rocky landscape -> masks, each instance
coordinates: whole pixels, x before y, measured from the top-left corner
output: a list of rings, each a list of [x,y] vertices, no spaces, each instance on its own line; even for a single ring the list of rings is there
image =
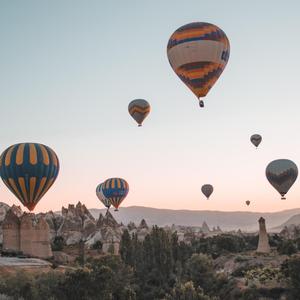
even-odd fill
[[[126,226],[122,223],[118,223],[109,210],[102,214],[101,211],[96,219],[83,203],[79,202],[75,205],[69,204],[67,208],[63,207],[60,213],[51,211],[30,216],[34,222],[38,222],[38,220],[43,219],[47,222],[50,232],[50,238],[51,244],[57,237],[62,238],[65,246],[69,246],[76,245],[80,243],[84,244],[86,249],[93,249],[96,244],[100,242],[102,246],[102,251],[105,253],[109,252],[118,253],[122,234],[126,228],[131,235],[135,234],[139,240],[143,240],[150,231],[152,226],[148,226],[147,222],[143,219],[137,224],[131,221]],[[202,226],[194,226],[170,225],[164,226],[165,230],[172,232],[177,232],[178,240],[188,242],[195,237],[213,236],[222,233],[222,231],[219,226],[215,227],[211,230],[204,220]],[[28,214],[22,212],[20,206],[14,206],[10,207],[4,203],[0,203],[0,243],[3,243],[3,223],[7,222],[7,218],[11,219],[14,216],[20,217]]]

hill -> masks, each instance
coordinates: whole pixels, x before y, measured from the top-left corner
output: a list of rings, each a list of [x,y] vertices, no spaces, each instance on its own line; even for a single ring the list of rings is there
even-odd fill
[[[293,216],[300,213],[300,208],[293,209],[270,213],[266,212],[244,212],[238,211],[226,212],[222,211],[192,210],[181,210],[161,209],[138,206],[133,206],[129,207],[123,207],[116,213],[112,208],[110,211],[118,222],[122,222],[123,224],[127,224],[131,221],[138,223],[143,217],[150,226],[155,224],[159,226],[171,225],[173,224],[187,226],[201,226],[204,221],[211,227],[219,225],[223,230],[235,230],[240,228],[242,230],[255,231],[258,227],[257,223],[259,218],[262,216],[266,219],[267,228],[272,228],[277,226]],[[99,209],[93,208],[89,210],[94,217],[98,218],[100,211],[102,214],[107,210],[103,209]]]
[[[291,217],[285,222],[279,226],[275,227],[274,230],[278,230],[279,231],[283,229],[284,227],[288,227],[292,225],[294,225],[299,226],[300,224],[300,214],[296,214]]]

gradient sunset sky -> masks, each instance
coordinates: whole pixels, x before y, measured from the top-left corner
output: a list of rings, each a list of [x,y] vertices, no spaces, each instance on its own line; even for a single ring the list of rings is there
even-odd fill
[[[37,142],[46,144],[55,150],[60,160],[61,170],[56,182],[36,207],[36,211],[57,210],[69,203],[84,202],[88,208],[103,208],[95,194],[96,185],[110,177],[122,177],[128,181],[131,189],[122,206],[140,205],[161,208],[202,210],[233,210],[276,211],[300,206],[300,183],[298,179],[287,195],[287,201],[280,200],[280,196],[265,178],[265,167],[270,161],[280,158],[292,159],[300,168],[300,106],[299,79],[300,61],[300,3],[296,1],[142,1],[80,1],[70,0],[42,1],[0,0],[0,93],[1,113],[0,152],[17,142]],[[225,31],[231,43],[230,59],[224,73],[205,99],[206,108],[200,109],[196,98],[175,74],[168,63],[166,48],[169,37],[180,26],[194,21],[213,22]],[[128,103],[135,98],[144,98],[151,103],[152,111],[140,129],[127,112]],[[19,202],[1,181],[0,186],[0,201],[10,204]],[[206,183],[214,184],[215,191],[208,202],[201,193],[201,186]],[[249,142],[252,133],[260,133],[264,139],[258,150]],[[245,200],[251,200],[251,207],[246,207]]]

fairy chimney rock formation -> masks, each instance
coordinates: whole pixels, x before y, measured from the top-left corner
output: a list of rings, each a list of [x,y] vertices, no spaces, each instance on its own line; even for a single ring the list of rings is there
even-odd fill
[[[104,218],[101,212],[99,215],[99,217],[97,221],[96,226],[97,228],[101,228],[103,226],[104,222]]]
[[[27,255],[34,257],[44,258],[48,258],[52,256],[50,241],[50,232],[48,224],[45,219],[43,215],[37,216],[32,213],[26,213],[22,214],[20,207],[13,206],[7,213],[5,218],[3,222],[3,249],[8,250],[16,251],[20,251]]]
[[[109,211],[107,209],[106,216],[105,214],[103,225],[106,226],[113,228],[115,228],[119,227],[119,225],[115,219]]]
[[[10,209],[6,214],[5,218],[2,225],[3,237],[3,248],[4,250],[8,250],[19,251],[20,249],[20,222],[19,218],[15,213],[13,209]]]
[[[259,240],[257,250],[258,253],[269,253],[270,251],[270,247],[267,233],[266,228],[265,219],[261,217],[258,221],[259,223]]]
[[[138,227],[139,230],[144,229],[148,230],[149,228],[145,220],[146,219],[142,219],[139,226]]]
[[[20,219],[20,249],[23,253],[34,257],[47,258],[52,256],[52,252],[50,242],[50,231],[49,226],[44,217],[37,218],[34,213],[24,213]]]
[[[204,221],[202,225],[202,231],[205,233],[209,233],[210,231],[210,230],[206,222]]]

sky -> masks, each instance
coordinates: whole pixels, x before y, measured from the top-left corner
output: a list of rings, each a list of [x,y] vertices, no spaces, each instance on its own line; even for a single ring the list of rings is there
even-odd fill
[[[35,211],[59,210],[70,203],[84,202],[88,208],[103,208],[95,194],[96,185],[111,177],[121,177],[129,181],[130,191],[122,206],[136,205],[161,208],[200,210],[276,211],[300,207],[300,183],[298,179],[287,195],[287,200],[283,201],[265,177],[265,168],[270,161],[280,158],[291,159],[300,167],[299,71],[300,67],[299,1],[182,1],[172,0],[134,1],[18,0],[0,0],[0,98],[1,108],[0,153],[13,144],[21,142],[36,142],[45,144],[54,149],[60,160],[60,172],[55,183],[38,204]],[[230,39],[231,51],[229,61],[224,72],[205,99],[205,108],[200,110],[196,97],[179,79],[170,66],[165,52],[169,37],[179,26],[195,21],[211,22],[222,28]],[[150,102],[153,110],[140,129],[127,112],[128,103],[135,98],[143,98]],[[11,205],[20,203],[1,181],[0,186],[0,201]],[[201,185],[211,183],[215,190],[208,202],[201,193]],[[257,151],[250,141],[250,136],[255,133],[262,134],[263,140]],[[246,207],[245,200],[251,200],[251,207]]]

